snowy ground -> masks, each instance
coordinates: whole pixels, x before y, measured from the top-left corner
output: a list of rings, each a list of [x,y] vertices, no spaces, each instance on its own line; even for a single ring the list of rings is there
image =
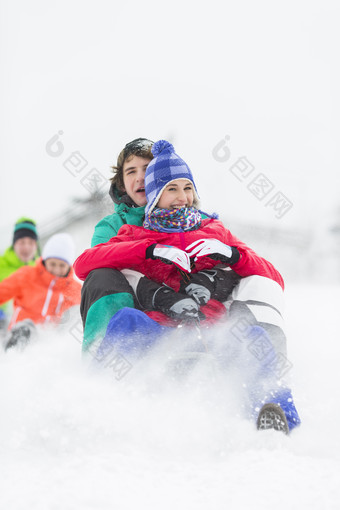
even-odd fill
[[[286,292],[287,309],[286,320],[289,339],[289,358],[294,364],[294,396],[304,424],[289,437],[272,431],[257,433],[253,424],[239,418],[231,390],[210,385],[208,381],[192,380],[190,384],[174,385],[168,380],[162,380],[162,389],[137,373],[135,382],[127,384],[124,378],[118,381],[110,373],[99,375],[88,371],[80,360],[80,345],[69,333],[57,338],[52,335],[22,353],[12,352],[0,355],[0,452],[1,472],[0,507],[7,510],[98,509],[226,509],[334,509],[340,507],[339,389],[338,370],[340,348],[337,322],[340,288],[301,287],[290,287]]]

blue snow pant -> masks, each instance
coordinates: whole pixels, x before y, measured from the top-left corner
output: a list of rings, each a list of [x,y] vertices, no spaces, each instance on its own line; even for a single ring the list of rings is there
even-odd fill
[[[249,342],[249,346],[253,346],[253,350],[247,349],[248,356],[245,362],[251,368],[244,373],[249,374],[246,386],[250,403],[250,413],[255,420],[262,405],[269,402],[279,404],[285,413],[290,431],[300,424],[300,419],[294,404],[292,394],[289,388],[278,381],[276,353],[274,349],[271,350],[272,354],[263,358],[255,355],[256,344],[260,338],[261,343],[265,342],[267,346],[271,345],[267,332],[260,326],[250,326],[246,334],[245,340]],[[109,322],[105,336],[97,351],[97,359],[103,360],[113,349],[123,355],[138,357],[145,355],[152,347],[158,343],[165,334],[174,329],[159,324],[137,309],[129,308],[123,308],[114,315]],[[243,363],[245,357],[241,354]],[[238,340],[232,339],[237,344]]]
[[[129,307],[133,308],[135,305],[135,299],[133,290],[124,276],[120,271],[109,268],[100,268],[90,272],[85,281],[81,293],[81,301],[80,310],[84,328],[83,351],[87,351],[97,338],[103,338],[107,329],[110,320],[112,316],[125,307]]]
[[[114,348],[122,354],[131,355],[135,357],[139,357],[143,355],[162,337],[164,333],[173,329],[162,325],[148,317],[145,313],[133,308],[126,307],[120,310],[111,318],[107,327],[106,334],[99,347],[97,353],[100,358],[104,356]]]
[[[248,356],[246,362],[251,369],[251,374],[247,382],[248,396],[250,400],[251,408],[251,414],[256,418],[261,407],[267,403],[274,403],[279,404],[286,416],[290,431],[301,423],[301,421],[294,403],[292,393],[287,384],[285,384],[281,375],[282,367],[281,357],[273,347],[267,331],[259,325],[252,325],[248,330],[245,336],[245,341],[248,342],[247,348]],[[263,356],[263,343],[266,346],[267,354]],[[261,346],[259,350],[255,347]]]

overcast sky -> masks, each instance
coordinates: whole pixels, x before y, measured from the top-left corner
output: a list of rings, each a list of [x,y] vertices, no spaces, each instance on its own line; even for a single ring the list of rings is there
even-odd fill
[[[2,0],[1,5],[1,63],[0,67],[1,113],[0,249],[8,245],[13,223],[20,215],[29,215],[42,222],[58,213],[75,196],[86,196],[94,177],[106,190],[111,166],[125,143],[136,137],[171,138],[177,151],[188,163],[194,174],[204,210],[219,211],[224,219],[247,221],[293,228],[306,228],[331,221],[340,187],[337,149],[339,137],[339,89],[340,6],[338,1],[213,1],[174,1],[166,6],[156,1],[44,1]],[[224,140],[227,148],[218,150],[219,143]]]

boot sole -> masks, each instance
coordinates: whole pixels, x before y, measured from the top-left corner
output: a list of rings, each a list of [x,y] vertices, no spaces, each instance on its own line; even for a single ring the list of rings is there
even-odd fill
[[[263,406],[260,411],[258,416],[257,423],[257,429],[262,430],[275,429],[273,430],[281,431],[286,434],[290,433],[287,420],[283,410],[278,404],[268,403]]]

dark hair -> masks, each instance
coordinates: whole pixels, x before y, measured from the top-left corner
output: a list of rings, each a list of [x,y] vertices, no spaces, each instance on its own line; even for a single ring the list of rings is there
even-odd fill
[[[117,189],[121,191],[124,189],[123,171],[123,167],[125,162],[130,160],[133,156],[137,156],[152,160],[153,156],[151,149],[154,142],[150,140],[143,138],[138,138],[126,144],[124,148],[118,156],[116,165],[111,167],[113,171],[114,175],[110,180],[112,184],[114,184]]]

